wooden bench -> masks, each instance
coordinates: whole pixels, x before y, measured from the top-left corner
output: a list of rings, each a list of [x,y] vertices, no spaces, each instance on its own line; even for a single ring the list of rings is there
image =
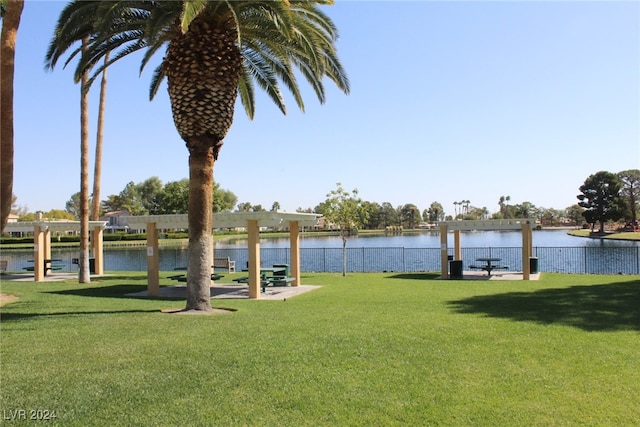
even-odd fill
[[[229,257],[225,257],[227,258],[214,258],[213,261],[213,268],[222,268],[226,269],[229,273],[235,272],[236,270],[235,265],[235,261],[231,261]]]

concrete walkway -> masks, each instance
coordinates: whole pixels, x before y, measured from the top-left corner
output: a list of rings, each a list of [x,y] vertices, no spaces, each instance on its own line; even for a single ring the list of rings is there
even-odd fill
[[[261,292],[259,300],[285,300],[321,287],[312,285],[299,285],[301,286],[273,287],[268,287],[265,292]],[[210,286],[211,296],[212,299],[249,299],[249,290],[247,285],[223,284],[219,284]],[[160,288],[160,296],[156,298],[181,298],[186,299],[186,286],[181,285],[175,286],[165,286]],[[126,294],[126,296],[137,297],[150,297],[147,291]]]

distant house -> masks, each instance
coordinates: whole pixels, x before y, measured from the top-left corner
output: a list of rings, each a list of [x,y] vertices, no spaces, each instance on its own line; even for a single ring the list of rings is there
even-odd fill
[[[110,212],[109,212],[100,217],[100,221],[107,221],[108,225],[104,228],[106,233],[124,232],[129,232],[129,226],[127,222],[126,217],[132,214],[126,209]]]

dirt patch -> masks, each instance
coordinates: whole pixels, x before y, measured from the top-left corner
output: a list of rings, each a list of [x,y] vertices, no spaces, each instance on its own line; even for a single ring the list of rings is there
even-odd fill
[[[0,306],[2,306],[15,301],[18,300],[18,297],[14,295],[10,294],[8,294],[0,293]]]

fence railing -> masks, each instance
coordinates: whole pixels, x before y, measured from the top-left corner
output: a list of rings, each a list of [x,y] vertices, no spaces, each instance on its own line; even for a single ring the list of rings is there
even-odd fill
[[[538,270],[542,272],[556,272],[582,274],[640,274],[640,247],[635,246],[627,247],[534,247],[533,254],[538,260]],[[346,247],[347,272],[405,272],[440,271],[440,248],[405,248],[401,247],[359,248]],[[300,252],[301,260],[301,271],[306,272],[341,272],[343,263],[343,248],[301,248]],[[105,271],[146,271],[146,248],[136,248],[111,248],[105,250]],[[488,247],[484,248],[462,248],[463,269],[475,263],[476,258],[485,257],[497,257],[502,259],[501,264],[508,265],[510,271],[522,271],[522,253],[520,247]],[[160,248],[160,271],[172,271],[175,267],[187,266],[187,248]],[[290,250],[286,248],[261,248],[260,252],[261,264],[265,266],[283,263],[290,263]],[[8,261],[7,271],[21,271],[33,257],[33,251],[4,251],[1,258]],[[229,257],[236,262],[238,270],[246,266],[249,251],[245,248],[225,248],[215,250],[215,257]],[[77,271],[77,266],[72,264],[71,259],[78,256],[77,249],[59,248],[52,248],[52,257],[62,259],[63,271]]]

